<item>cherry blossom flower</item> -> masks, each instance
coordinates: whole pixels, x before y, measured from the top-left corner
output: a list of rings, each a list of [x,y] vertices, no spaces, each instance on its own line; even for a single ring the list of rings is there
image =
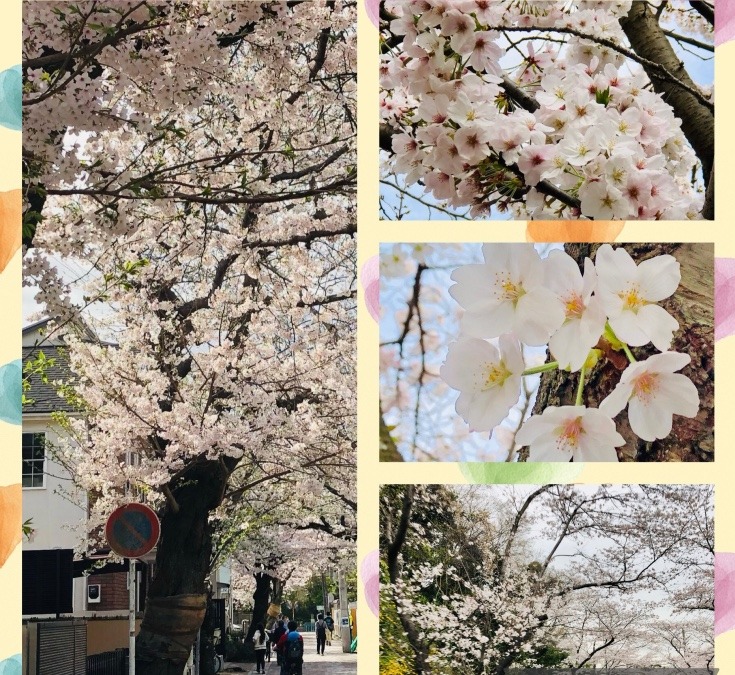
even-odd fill
[[[595,219],[603,220],[624,219],[631,211],[630,204],[621,191],[613,185],[601,180],[596,180],[585,183],[580,188],[579,193],[583,213]]]
[[[455,407],[458,414],[476,431],[490,431],[504,419],[519,397],[521,375],[524,369],[524,362],[518,341],[509,335],[502,335],[499,341],[499,348],[484,340],[464,336],[450,345],[446,360],[440,370],[440,376],[449,386],[460,391]]]
[[[634,433],[644,440],[648,442],[667,437],[672,431],[673,414],[691,418],[696,416],[699,408],[699,397],[696,387],[689,378],[677,372],[690,363],[691,359],[690,355],[674,352],[657,353],[643,361],[634,363],[627,367],[623,373],[620,381],[613,391],[600,405],[600,410],[613,417],[620,413],[627,405],[629,423]]]
[[[443,172],[435,171],[426,175],[424,180],[427,191],[432,191],[435,196],[439,199],[452,199],[456,194],[456,190],[453,177]]]
[[[625,440],[616,430],[615,425],[611,417],[600,410],[583,406],[552,406],[545,409],[541,415],[535,415],[528,419],[516,435],[516,443],[530,448],[528,461],[574,461],[578,462],[597,461],[618,462],[616,447],[624,445]]]
[[[559,152],[572,166],[582,166],[598,155],[600,150],[604,143],[604,137],[601,131],[594,127],[590,127],[584,134],[576,130],[572,131],[569,135],[564,138],[559,145]]]
[[[486,126],[478,123],[471,123],[457,130],[454,137],[454,141],[462,157],[475,164],[491,153],[488,146],[488,132]]]
[[[589,351],[595,346],[603,332],[606,320],[606,316],[600,300],[593,295],[597,280],[593,263],[589,258],[585,259],[584,277],[580,272],[576,262],[563,251],[555,250],[550,253],[547,259],[548,266],[554,269],[548,273],[548,286],[564,302],[565,316],[564,324],[550,337],[549,350],[561,368],[576,371],[580,369],[587,359]]]
[[[473,337],[490,338],[497,337],[505,333],[513,333],[525,344],[536,346],[545,345],[552,333],[560,327],[564,320],[565,314],[562,302],[547,286],[545,266],[532,244],[484,244],[482,249],[485,262],[481,264],[465,265],[454,270],[451,277],[456,283],[449,288],[450,295],[466,310],[461,326],[463,332]]]
[[[679,327],[678,322],[664,309],[656,304],[672,295],[678,286],[681,278],[680,265],[672,255],[662,255],[646,260],[637,265],[624,248],[613,249],[609,244],[605,244],[597,251],[595,265],[598,278],[598,292],[612,328],[618,338],[629,345],[642,346],[651,341],[658,350],[665,351],[670,347],[673,334]]]
[[[381,98],[381,116],[396,132],[412,130],[418,120],[444,129],[453,137],[458,127],[490,118],[482,133],[463,132],[455,142],[458,147],[466,134],[462,165],[442,152],[428,153],[422,160],[426,175],[438,170],[461,182],[471,178],[449,198],[447,181],[429,180],[439,189],[436,199],[449,199],[453,208],[469,207],[471,214],[488,212],[487,203],[499,203],[516,217],[588,217],[600,219],[680,219],[700,217],[706,191],[697,171],[698,159],[681,130],[681,122],[661,95],[650,90],[650,80],[643,70],[623,67],[625,58],[615,50],[592,41],[570,38],[564,47],[549,45],[537,53],[532,44],[514,72],[502,67],[508,48],[501,38],[503,27],[571,28],[622,44],[625,40],[618,3],[600,3],[593,8],[575,3],[528,3],[527,7],[489,1],[420,2],[397,0],[390,5],[401,21],[390,26],[394,35],[405,35],[401,47],[381,57],[381,85],[390,95],[390,101]],[[485,140],[505,164],[519,164],[526,188],[535,186],[542,179],[580,199],[580,208],[552,198],[540,209],[531,190],[519,190],[508,196],[487,173]],[[537,104],[507,105],[508,93],[499,88],[500,75],[513,81]],[[438,131],[425,128],[410,132],[421,141],[420,131],[436,140]],[[400,174],[401,158],[397,152],[391,161],[393,170]],[[631,162],[608,169],[608,162],[626,158]]]
[[[472,53],[469,62],[472,67],[479,70],[483,70],[498,75],[502,74],[499,64],[499,60],[503,55],[503,51],[494,41],[498,36],[497,32],[493,31],[480,31],[474,33],[474,44],[472,48]]]
[[[552,144],[547,144],[543,145],[530,145],[525,147],[521,153],[518,162],[518,167],[523,173],[527,184],[533,186],[537,185],[540,180],[544,177],[544,173],[554,166],[554,160],[557,154],[557,148]]]

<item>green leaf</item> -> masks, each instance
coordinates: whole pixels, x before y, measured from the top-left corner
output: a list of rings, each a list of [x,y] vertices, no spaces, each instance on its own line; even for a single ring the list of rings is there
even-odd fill
[[[607,106],[610,101],[610,88],[609,86],[604,90],[596,90],[595,94],[596,102],[605,106]]]

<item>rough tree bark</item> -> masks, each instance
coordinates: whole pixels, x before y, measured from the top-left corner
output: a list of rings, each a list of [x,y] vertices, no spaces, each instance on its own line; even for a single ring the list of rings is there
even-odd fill
[[[692,362],[680,372],[693,380],[699,392],[700,408],[698,415],[691,419],[674,415],[672,432],[668,437],[649,443],[638,438],[631,430],[625,410],[615,419],[618,431],[626,440],[626,444],[618,449],[619,461],[714,461],[714,253],[712,244],[686,244],[627,244],[623,245],[637,263],[657,255],[668,253],[674,255],[681,264],[681,283],[675,294],[661,304],[679,322],[680,328],[674,335],[671,350],[690,354]],[[628,363],[622,352],[612,352],[607,348],[608,357],[603,357],[589,373],[584,392],[584,405],[596,406],[611,392]],[[576,391],[579,375],[560,371],[553,371],[542,376],[533,412],[539,415],[547,406],[574,405]],[[585,256],[593,259],[600,244],[575,244],[565,244],[565,249],[582,267]],[[635,357],[640,360],[658,352],[651,344],[643,347],[632,348]]]
[[[156,572],[150,586],[142,623],[136,646],[136,672],[140,675],[182,675],[190,651],[205,615],[207,600],[206,581],[212,554],[212,526],[209,521],[209,513],[221,503],[231,469],[222,461],[209,460],[194,464],[171,490],[176,506],[172,502],[166,506],[161,518],[161,533],[156,556]]]
[[[413,508],[414,492],[414,486],[406,486],[401,508],[401,516],[395,532],[388,520],[384,524],[384,535],[389,543],[385,552],[390,582],[394,586],[400,580],[401,572],[400,554],[405,542],[411,520],[411,513]],[[404,631],[408,642],[414,652],[416,673],[419,675],[430,672],[427,663],[429,652],[421,637],[419,628],[408,614],[402,610],[397,602],[398,598],[394,598],[399,619]]]
[[[199,675],[215,675],[214,666],[214,658],[216,653],[214,641],[214,632],[216,628],[214,613],[212,610],[211,597],[211,590],[207,597],[207,610],[201,627],[200,636],[200,656]]]
[[[275,604],[280,606],[282,603],[285,584],[281,579],[276,578],[272,578],[271,582],[272,586],[271,595],[271,603]]]
[[[251,622],[245,637],[246,644],[250,644],[255,632],[257,625],[265,620],[271,596],[271,586],[273,578],[264,571],[260,571],[253,574],[256,584],[256,588],[253,594],[253,609]]]
[[[710,177],[714,164],[715,135],[714,122],[714,113],[700,102],[695,96],[676,82],[644,63],[643,66],[653,85],[655,91],[661,94],[667,103],[671,105],[676,115],[682,122],[682,131],[693,148],[702,165],[705,186],[710,186]],[[696,90],[697,86],[690,77],[658,22],[658,18],[647,2],[638,0],[633,2],[627,16],[621,19],[620,24],[628,39],[633,50],[640,56],[667,69],[675,78],[685,85]],[[711,187],[712,196],[706,200],[703,216],[708,219],[714,219],[714,186]]]

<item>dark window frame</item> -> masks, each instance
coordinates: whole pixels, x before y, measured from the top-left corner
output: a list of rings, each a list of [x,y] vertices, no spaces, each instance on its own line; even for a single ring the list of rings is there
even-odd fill
[[[45,432],[24,432],[22,435],[22,487],[25,489],[41,489],[46,487],[46,436]]]

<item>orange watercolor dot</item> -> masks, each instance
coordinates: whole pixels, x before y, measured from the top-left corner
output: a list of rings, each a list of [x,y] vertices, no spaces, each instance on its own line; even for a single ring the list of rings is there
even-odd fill
[[[21,540],[22,532],[22,489],[20,483],[0,488],[0,567],[3,566]]]
[[[527,222],[526,237],[528,242],[583,242],[594,243],[614,241],[621,233],[625,225],[625,221],[547,221],[536,220]]]
[[[21,189],[0,193],[0,272],[3,271],[21,245],[22,223],[22,206]]]

